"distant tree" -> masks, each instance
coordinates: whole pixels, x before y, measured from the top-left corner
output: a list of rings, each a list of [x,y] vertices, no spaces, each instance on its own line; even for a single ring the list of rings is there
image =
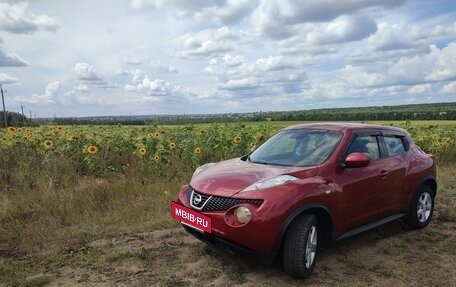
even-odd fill
[[[18,127],[25,126],[30,126],[34,125],[33,121],[32,120],[22,116],[21,114],[14,112],[6,111],[7,122],[8,126]],[[4,127],[4,120],[3,111],[0,111],[0,127]]]

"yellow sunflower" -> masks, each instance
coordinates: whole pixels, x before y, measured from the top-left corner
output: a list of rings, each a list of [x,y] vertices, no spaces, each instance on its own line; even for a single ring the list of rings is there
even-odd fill
[[[147,138],[154,138],[154,134],[152,133],[148,133],[147,136]]]
[[[76,135],[72,135],[70,138],[70,141],[76,142],[80,140],[80,137]]]
[[[13,127],[8,127],[8,131],[10,132],[14,132],[17,130]]]
[[[140,147],[138,150],[139,154],[141,155],[145,155],[147,151],[145,147]]]
[[[201,148],[197,147],[196,147],[194,151],[195,154],[200,154],[201,152]]]
[[[155,132],[155,137],[158,138],[162,137],[161,136],[161,133],[157,132],[156,134]]]
[[[51,148],[53,146],[53,142],[50,140],[45,140],[43,143],[44,147],[47,149]]]
[[[170,150],[171,149],[174,149],[176,146],[177,145],[173,142],[172,141],[169,145]]]
[[[157,163],[160,159],[161,158],[157,155],[156,156],[155,154],[154,159]]]
[[[241,137],[239,136],[235,136],[233,140],[235,144],[236,143],[237,144],[241,142]]]
[[[206,134],[208,132],[204,129],[201,129],[200,131],[200,135],[202,135],[202,136]]]
[[[96,154],[98,152],[98,148],[95,146],[91,146],[87,147],[87,152],[90,154]]]

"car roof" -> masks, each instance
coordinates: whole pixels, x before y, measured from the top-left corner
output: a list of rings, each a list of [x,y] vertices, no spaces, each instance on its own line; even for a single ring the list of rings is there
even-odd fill
[[[371,130],[392,131],[397,132],[405,134],[408,134],[404,129],[390,126],[386,126],[370,124],[360,123],[353,123],[331,122],[326,123],[312,123],[302,124],[290,126],[284,129],[311,129],[326,130],[337,131],[344,132],[342,131],[365,130]]]

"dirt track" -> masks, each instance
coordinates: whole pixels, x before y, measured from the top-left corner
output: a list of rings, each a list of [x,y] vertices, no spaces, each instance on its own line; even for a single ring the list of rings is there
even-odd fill
[[[295,280],[285,275],[280,264],[265,265],[212,249],[184,232],[182,228],[155,231],[107,239],[96,240],[84,246],[67,249],[62,262],[50,264],[42,275],[49,282],[44,286],[456,286],[456,223],[434,220],[426,229],[415,231],[408,231],[404,225],[398,221],[369,232],[338,243],[330,249],[321,251],[313,276],[305,281]]]

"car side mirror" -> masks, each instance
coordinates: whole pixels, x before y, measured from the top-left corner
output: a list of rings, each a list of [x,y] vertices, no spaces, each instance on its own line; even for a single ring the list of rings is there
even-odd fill
[[[350,153],[345,159],[342,165],[343,168],[347,167],[350,168],[364,167],[368,165],[370,162],[370,158],[366,154],[357,152],[353,152],[355,153]]]

